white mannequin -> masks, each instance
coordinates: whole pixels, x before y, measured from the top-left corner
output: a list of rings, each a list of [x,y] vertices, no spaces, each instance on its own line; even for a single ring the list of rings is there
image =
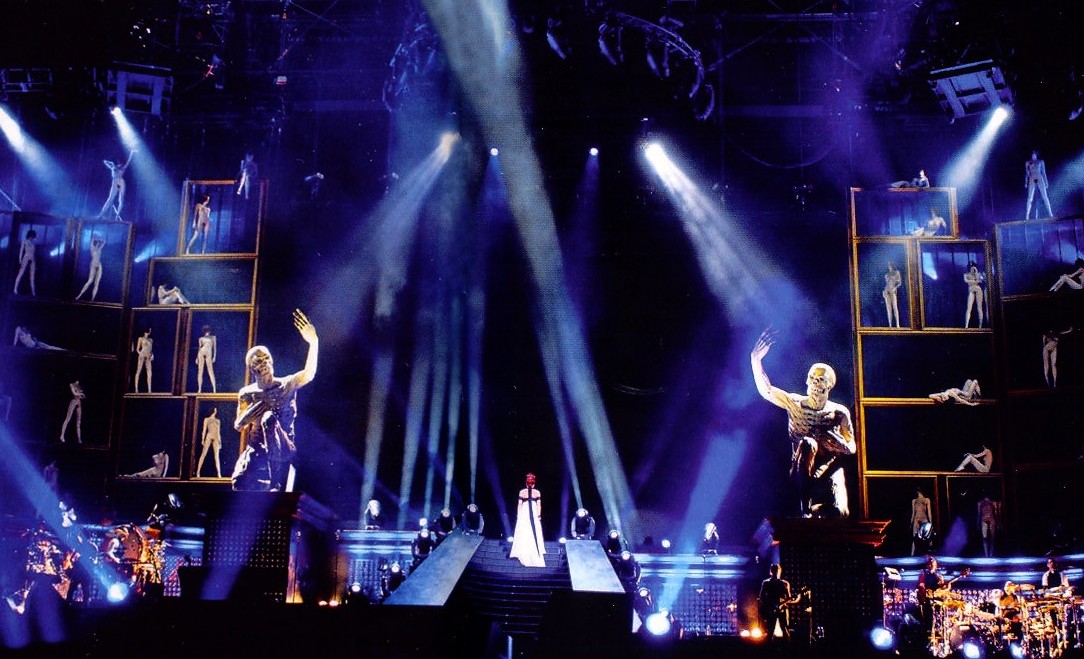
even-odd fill
[[[105,240],[97,236],[93,236],[90,245],[90,252],[91,260],[88,275],[86,282],[77,296],[77,301],[92,285],[91,295],[90,299],[93,301],[96,297],[102,275],[102,263],[101,258]]]
[[[912,526],[912,539],[911,556],[916,555],[916,548],[915,539],[919,534],[924,524],[933,522],[931,501],[918,487],[915,498],[912,501],[912,514],[911,518]]]
[[[1025,219],[1030,219],[1036,189],[1038,189],[1047,211],[1049,217],[1054,217],[1047,192],[1048,182],[1044,161],[1040,159],[1037,151],[1032,151],[1031,158],[1025,162],[1025,188],[1027,192],[1027,199]],[[1036,206],[1036,217],[1038,217],[1038,210]]]
[[[19,254],[19,261],[20,267],[15,282],[13,292],[19,294],[19,285],[24,274],[29,270],[29,282],[31,295],[36,295],[36,286],[35,282],[36,266],[36,247],[35,240],[37,236],[36,231],[31,229],[26,232],[25,239],[21,242]]]
[[[153,340],[151,337],[151,328],[147,328],[144,334],[137,339],[135,350],[137,354],[137,364],[134,381],[134,389],[135,393],[139,393],[138,386],[141,373],[146,370],[146,393],[152,393],[152,363],[154,359],[153,348]]]
[[[76,380],[69,385],[73,397],[69,404],[67,412],[60,434],[60,442],[66,442],[65,436],[68,426],[74,414],[77,439],[78,443],[82,445],[81,434],[82,400],[85,398],[85,393],[81,386],[80,382]]]
[[[898,290],[902,284],[902,275],[893,262],[889,262],[887,271],[884,276],[885,280],[885,286],[882,293],[885,301],[889,327],[900,328],[900,320],[898,306]]]
[[[1073,328],[1071,327],[1066,330],[1061,331],[1055,330],[1050,330],[1044,333],[1042,337],[1042,354],[1044,373],[1044,378],[1048,387],[1057,387],[1057,351],[1061,336],[1072,332]]]
[[[33,349],[64,350],[63,348],[58,347],[47,344],[37,339],[23,326],[16,326],[14,335],[13,346],[20,346]]]
[[[201,254],[206,252],[207,235],[210,227],[210,195],[205,194],[195,206],[193,214],[193,234],[186,248],[186,254],[190,254],[193,246],[202,235]]]
[[[984,292],[981,286],[983,279],[983,274],[979,271],[976,263],[972,261],[969,266],[963,277],[968,287],[968,293],[967,306],[965,318],[965,328],[969,327],[971,317],[973,308],[976,311],[978,319],[977,327],[982,328],[984,320]]]
[[[127,475],[128,477],[139,478],[163,478],[167,476],[169,461],[169,455],[164,451],[152,455],[153,466],[142,471]]]
[[[189,300],[185,297],[178,287],[166,288],[165,284],[160,284],[157,289],[158,303],[163,305],[176,304],[190,304]]]
[[[217,341],[216,336],[212,334],[210,326],[206,325],[203,328],[203,335],[199,338],[196,358],[197,372],[197,393],[201,393],[203,384],[204,372],[206,368],[211,384],[213,392],[217,392],[216,380],[213,366],[217,356]]]
[[[930,208],[930,218],[926,220],[924,225],[914,230],[911,234],[917,237],[924,237],[935,236],[943,229],[947,229],[947,223],[945,219],[938,214],[936,208]]]
[[[984,445],[983,449],[980,453],[976,454],[965,453],[963,460],[955,470],[956,472],[963,471],[969,465],[974,467],[977,472],[982,473],[987,473],[991,470],[993,459],[993,454],[991,450]]]
[[[136,151],[132,150],[129,155],[128,160],[122,165],[118,165],[110,160],[103,160],[103,164],[109,169],[111,176],[110,194],[99,213],[98,218],[103,218],[108,210],[112,208],[115,219],[120,220],[123,206],[126,185],[123,176]]]
[[[930,394],[929,397],[936,402],[941,403],[952,401],[970,406],[978,406],[977,399],[981,397],[981,391],[979,383],[976,379],[967,379],[964,384],[963,388],[949,388],[944,391]]]
[[[1077,290],[1084,288],[1084,259],[1078,257],[1073,264],[1077,267],[1073,272],[1060,275],[1057,281],[1049,289],[1051,292],[1059,290],[1062,286],[1067,285],[1071,288]]]
[[[249,199],[253,181],[258,175],[258,167],[254,160],[254,155],[249,151],[245,156],[241,163],[238,175],[238,184],[237,195],[243,195],[245,199]]]
[[[201,477],[202,466],[209,449],[213,449],[213,455],[216,471],[216,477],[222,478],[220,458],[221,440],[221,421],[217,416],[218,408],[214,407],[209,415],[204,419],[202,429],[202,451],[198,461],[196,477]]]

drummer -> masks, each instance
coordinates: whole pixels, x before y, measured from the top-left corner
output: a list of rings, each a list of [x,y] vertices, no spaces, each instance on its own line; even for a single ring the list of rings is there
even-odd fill
[[[1010,580],[1005,582],[1001,595],[998,601],[998,611],[1003,631],[1018,639],[1022,636],[1023,629],[1023,613],[1025,602],[1023,598],[1019,593],[1019,586]]]
[[[1045,589],[1060,589],[1068,594],[1070,587],[1067,573],[1060,568],[1055,559],[1051,557],[1047,559],[1047,569],[1042,576],[1041,581],[1041,587]]]

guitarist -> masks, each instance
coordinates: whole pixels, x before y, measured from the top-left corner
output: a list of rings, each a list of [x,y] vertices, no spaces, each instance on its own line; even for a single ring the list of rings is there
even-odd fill
[[[944,597],[954,582],[970,574],[970,568],[967,568],[957,576],[947,581],[939,570],[938,560],[933,556],[928,556],[925,569],[919,574],[917,589],[917,596],[924,625],[927,631],[932,630],[935,599]]]
[[[788,606],[797,602],[798,598],[792,596],[790,582],[781,578],[782,569],[780,564],[772,563],[769,569],[770,577],[762,581],[759,593],[759,613],[763,630],[769,639],[774,638],[777,621],[781,630],[783,641],[790,641]]]

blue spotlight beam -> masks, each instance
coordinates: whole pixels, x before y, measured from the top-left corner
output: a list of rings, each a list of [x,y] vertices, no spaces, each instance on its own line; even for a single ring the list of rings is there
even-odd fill
[[[382,441],[384,433],[384,421],[388,394],[392,377],[392,369],[394,362],[394,354],[389,350],[384,350],[377,355],[373,365],[369,396],[369,405],[365,437],[364,464],[362,474],[362,487],[361,498],[363,515],[368,501],[372,499],[375,491],[376,480]]]
[[[66,214],[73,204],[72,199],[76,188],[65,171],[47,151],[32,137],[23,131],[18,122],[5,106],[0,105],[0,128],[12,149],[34,182],[37,190],[45,196],[50,206],[48,213],[53,214]]]
[[[419,310],[416,324],[414,353],[406,415],[404,439],[404,454],[400,482],[400,501],[408,502],[413,485],[413,477],[420,447],[421,434],[425,413],[425,403],[428,394],[432,361],[431,338],[429,329],[423,322],[424,315]],[[406,506],[400,506],[398,528],[406,528],[408,511]],[[369,501],[364,495],[361,501]]]
[[[446,317],[439,305],[433,305],[437,308],[430,311],[435,317],[432,335],[434,360],[431,375],[432,379],[431,394],[429,402],[429,421],[426,447],[427,463],[423,513],[426,518],[430,517],[438,458],[443,420],[442,412],[446,403],[450,355],[449,350]]]
[[[999,106],[991,115],[977,135],[951,161],[943,177],[944,185],[957,188],[957,203],[958,211],[963,211],[969,206],[980,181],[995,140],[1001,128],[1010,117],[1010,110],[1005,106]]]
[[[459,429],[459,421],[462,398],[462,354],[459,348],[461,339],[462,315],[462,303],[458,297],[453,297],[451,313],[450,342],[452,347],[447,404],[447,436],[446,441],[443,508],[450,508],[455,460],[456,439]]]
[[[766,291],[760,282],[780,279],[780,274],[766,257],[753,239],[703,192],[657,142],[645,147],[646,159],[665,186],[678,211],[683,226],[695,251],[701,271],[711,291],[734,325],[743,326],[751,322],[762,324],[771,317],[778,304]]]
[[[151,220],[161,229],[175,230],[179,210],[181,205],[179,188],[169,178],[161,165],[122,110],[115,108],[111,113],[116,123],[119,136],[126,149],[135,153],[130,163],[134,178],[143,197],[154,200],[153,208],[165,210]]]
[[[639,536],[639,522],[601,398],[578,317],[568,296],[553,212],[546,195],[540,165],[529,138],[518,84],[521,77],[519,47],[508,27],[510,20],[504,3],[478,0],[423,0],[441,37],[450,64],[481,121],[481,127],[488,143],[498,146],[502,158],[509,203],[532,273],[542,323],[547,324],[561,347],[562,382],[569,392],[586,443],[607,517],[613,526],[619,526],[631,537]]]

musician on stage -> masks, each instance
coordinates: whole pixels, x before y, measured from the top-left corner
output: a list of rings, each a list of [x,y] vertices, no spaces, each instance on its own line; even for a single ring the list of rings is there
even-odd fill
[[[1041,587],[1045,589],[1054,588],[1059,588],[1067,590],[1069,586],[1068,576],[1066,572],[1062,571],[1054,558],[1047,558],[1047,569],[1042,576],[1041,581]]]
[[[933,624],[935,599],[939,597],[941,592],[947,590],[950,586],[940,571],[937,559],[932,555],[927,557],[925,569],[920,573],[918,580],[917,593],[922,621],[927,632],[932,630]]]
[[[1019,586],[1010,580],[1005,582],[1002,593],[998,601],[998,613],[1003,632],[1012,635],[1016,638],[1020,638],[1023,631],[1023,626],[1022,622],[1025,609],[1025,601],[1019,593]]]
[[[774,638],[776,625],[778,623],[783,640],[790,641],[788,605],[795,603],[789,582],[781,578],[782,569],[779,563],[771,563],[769,570],[770,577],[762,581],[758,599],[759,613],[763,631],[769,639]]]

